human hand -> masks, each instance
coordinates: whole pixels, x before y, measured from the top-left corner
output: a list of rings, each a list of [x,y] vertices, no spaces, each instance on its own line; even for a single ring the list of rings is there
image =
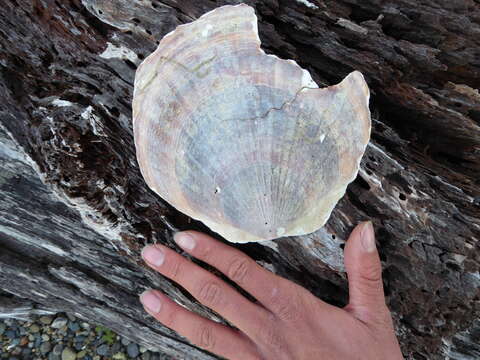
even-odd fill
[[[181,285],[203,304],[215,311],[236,326],[238,330],[205,318],[186,309],[156,290],[145,291],[140,298],[146,311],[163,324],[184,336],[196,345],[218,355],[231,359],[345,359],[392,360],[403,359],[394,331],[390,313],[385,303],[379,255],[376,249],[372,222],[365,222],[355,228],[347,241],[344,254],[349,286],[349,304],[342,309],[325,303],[297,284],[276,275],[263,268],[240,251],[199,232],[191,231],[177,233],[174,238],[179,246],[193,256],[215,267],[257,299],[258,303],[253,303],[222,280],[165,246],[159,244],[145,247],[141,255],[152,268]]]

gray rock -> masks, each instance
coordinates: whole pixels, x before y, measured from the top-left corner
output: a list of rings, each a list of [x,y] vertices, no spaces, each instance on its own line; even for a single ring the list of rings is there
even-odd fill
[[[86,341],[86,337],[81,335],[77,335],[76,337],[75,335],[74,342],[78,343],[82,343],[82,344]]]
[[[127,353],[129,357],[134,358],[138,356],[140,354],[138,345],[134,343],[130,343],[127,347]]]
[[[5,332],[5,336],[10,339],[14,339],[16,336],[16,334],[14,330],[8,330]]]
[[[36,324],[32,324],[29,329],[31,333],[38,333],[40,331],[40,327]]]
[[[76,317],[73,315],[68,313],[67,316],[69,320],[73,322],[74,321],[76,321]]]
[[[141,359],[144,360],[152,360],[152,353],[149,351],[144,352],[141,356]]]
[[[0,323],[0,336],[3,335],[6,329],[6,325],[4,323]]]
[[[52,347],[50,342],[46,341],[48,342],[43,342],[40,346],[40,351],[42,354],[46,354],[46,353],[50,352]]]
[[[59,355],[57,355],[52,352],[50,352],[48,356],[48,360],[61,360],[61,356]]]
[[[60,356],[62,352],[63,348],[63,345],[61,344],[56,344],[53,349],[53,353],[56,355]]]
[[[129,345],[131,341],[129,339],[122,337],[121,339],[121,343],[122,345],[127,346]]]
[[[110,350],[109,346],[105,344],[101,344],[103,345],[98,346],[96,350],[96,353],[101,356],[107,356]]]
[[[64,327],[67,325],[68,321],[67,319],[62,317],[59,317],[55,319],[51,325],[52,328],[59,329]]]
[[[50,340],[50,336],[46,334],[42,334],[42,340],[44,341],[48,341]]]
[[[37,334],[38,335],[35,335],[34,347],[38,348],[38,346],[39,348],[42,342],[43,342],[41,336]]]
[[[20,344],[20,338],[14,338],[16,339],[12,339],[10,343],[9,347],[15,347]]]
[[[76,352],[71,349],[72,348],[66,347],[62,352],[61,359],[64,360],[75,360],[77,355]]]
[[[25,359],[30,359],[34,357],[30,355],[33,353],[31,352],[33,351],[29,348],[23,348],[22,351],[22,358]]]
[[[27,334],[27,329],[25,327],[21,326],[19,328],[19,334],[22,335],[22,336]]]
[[[80,330],[80,325],[76,322],[69,322],[68,327],[71,331],[76,332]]]
[[[122,348],[122,344],[119,342],[115,342],[112,346],[111,350],[112,354],[116,354],[116,353],[120,352],[121,348]]]
[[[41,316],[39,319],[39,320],[42,324],[49,325],[52,323],[53,319],[51,316]]]

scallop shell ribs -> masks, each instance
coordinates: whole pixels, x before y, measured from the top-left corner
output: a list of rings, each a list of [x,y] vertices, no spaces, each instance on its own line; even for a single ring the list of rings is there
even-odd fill
[[[138,160],[142,174],[150,188],[180,211],[200,221],[231,242],[261,241],[286,236],[310,233],[324,225],[337,202],[345,193],[347,185],[356,177],[360,161],[370,137],[369,89],[361,73],[355,70],[339,84],[319,89],[309,73],[292,60],[283,60],[261,51],[254,9],[244,4],[217,8],[191,23],[180,26],[163,38],[155,52],[145,59],[136,72],[133,104],[134,134]]]

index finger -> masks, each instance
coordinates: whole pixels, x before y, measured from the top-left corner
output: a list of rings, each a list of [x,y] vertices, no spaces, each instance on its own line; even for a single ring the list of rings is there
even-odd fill
[[[180,247],[195,257],[215,267],[253,296],[265,307],[274,313],[286,317],[292,317],[294,313],[299,313],[301,309],[299,291],[300,287],[292,282],[276,275],[262,267],[249,257],[242,252],[234,248],[222,243],[207,235],[196,231],[186,231],[175,234],[174,239]]]

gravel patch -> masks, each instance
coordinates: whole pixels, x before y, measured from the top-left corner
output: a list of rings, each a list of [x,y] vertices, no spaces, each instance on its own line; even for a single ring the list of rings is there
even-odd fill
[[[74,317],[70,314],[59,314],[55,316],[44,316],[33,318],[28,321],[12,319],[0,319],[0,359],[19,360],[109,360],[121,360],[135,359],[142,360],[173,360],[173,358],[164,354],[150,351],[102,326],[92,325]]]

